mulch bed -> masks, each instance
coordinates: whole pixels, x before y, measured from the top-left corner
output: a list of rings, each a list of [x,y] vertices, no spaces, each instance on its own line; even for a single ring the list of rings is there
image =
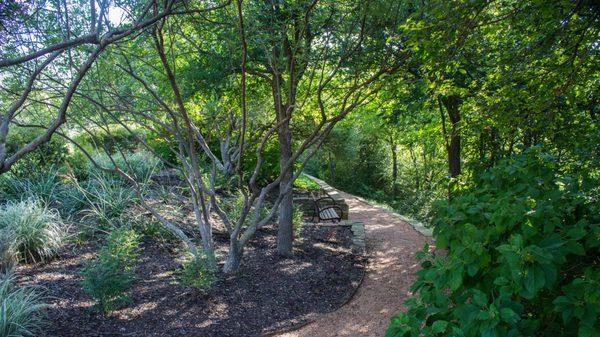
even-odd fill
[[[345,227],[326,228],[308,227],[303,229],[302,240],[297,240],[293,258],[281,258],[275,254],[276,230],[270,225],[260,230],[245,251],[244,260],[237,275],[220,279],[212,291],[207,296],[198,296],[190,289],[178,284],[171,272],[180,267],[173,253],[150,238],[145,238],[140,262],[136,269],[137,279],[132,294],[133,303],[109,314],[101,313],[91,298],[83,291],[80,272],[86,261],[93,258],[97,247],[91,244],[82,245],[70,244],[64,248],[59,258],[47,264],[19,267],[19,283],[40,285],[46,288],[47,301],[51,306],[47,311],[47,324],[43,336],[214,336],[257,336],[297,324],[316,314],[333,311],[344,303],[354,292],[364,273],[364,259],[351,253],[351,230]],[[216,236],[217,245],[222,252],[227,245],[227,239]]]

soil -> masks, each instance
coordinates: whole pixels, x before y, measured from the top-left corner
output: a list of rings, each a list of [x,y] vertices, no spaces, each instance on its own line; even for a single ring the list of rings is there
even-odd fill
[[[86,262],[94,258],[98,244],[79,245],[71,243],[64,247],[59,258],[47,264],[19,267],[19,283],[40,285],[45,288],[50,306],[46,313],[48,323],[41,336],[204,336],[258,336],[306,321],[310,317],[333,311],[346,302],[358,286],[364,272],[365,261],[351,252],[351,231],[346,227],[325,228],[303,227],[302,240],[296,240],[293,258],[281,258],[275,254],[276,232],[274,226],[267,226],[260,230],[246,249],[243,262],[237,275],[228,277],[222,276],[208,295],[200,296],[191,289],[177,283],[172,272],[180,267],[172,248],[160,244],[152,238],[145,238],[139,263],[136,268],[137,280],[131,293],[132,303],[108,314],[103,314],[82,288],[80,272]],[[225,238],[216,236],[217,245],[222,252],[228,244]]]

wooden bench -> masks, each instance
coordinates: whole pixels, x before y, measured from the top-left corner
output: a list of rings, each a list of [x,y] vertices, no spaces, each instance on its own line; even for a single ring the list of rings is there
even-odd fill
[[[315,213],[315,217],[318,218],[318,221],[328,221],[337,222],[341,221],[343,212],[341,206],[337,205],[335,201],[331,196],[327,195],[323,197],[317,197],[311,193],[311,195],[314,205]]]

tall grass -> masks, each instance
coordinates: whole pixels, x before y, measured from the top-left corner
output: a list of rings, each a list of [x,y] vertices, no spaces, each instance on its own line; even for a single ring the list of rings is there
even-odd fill
[[[50,209],[40,201],[35,199],[28,199],[17,202],[10,202],[0,207],[0,230],[6,233],[5,237],[12,237],[12,240],[3,244],[6,249],[2,255],[13,256],[20,260],[25,260],[34,262],[47,260],[56,254],[62,243],[66,232],[64,224],[58,212],[54,209]]]
[[[122,181],[114,179],[108,176],[94,172],[88,181],[81,184],[75,182],[74,198],[78,198],[83,205],[82,219],[86,224],[90,225],[92,231],[106,231],[112,228],[115,228],[125,223],[124,213],[137,199],[136,193],[131,187],[124,185]]]
[[[35,287],[29,286],[18,288],[14,288],[14,278],[11,272],[0,274],[0,337],[13,337],[36,336],[42,325],[43,321],[41,311],[47,307],[43,302],[43,298],[40,293]]]
[[[46,203],[50,203],[54,200],[59,188],[59,169],[52,167],[42,173],[39,173],[25,177],[18,177],[10,173],[5,174],[0,177],[0,203],[11,201],[19,201],[33,197],[42,200]]]
[[[162,166],[162,162],[158,158],[148,151],[138,151],[140,152],[128,153],[124,153],[125,158],[120,154],[116,154],[112,156],[113,163],[108,155],[104,153],[98,153],[94,155],[93,159],[99,164],[105,167],[114,167],[114,163],[122,170],[132,175],[139,183],[147,183],[150,179],[153,173],[160,169]],[[102,171],[90,163],[89,170],[95,177],[102,176],[106,176],[112,179],[120,180],[120,176]]]

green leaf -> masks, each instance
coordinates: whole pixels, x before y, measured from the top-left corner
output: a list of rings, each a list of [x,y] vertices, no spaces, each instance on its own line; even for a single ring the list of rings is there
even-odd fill
[[[438,334],[445,331],[448,325],[448,322],[443,320],[436,320],[432,325],[432,331],[436,334]]]
[[[543,269],[539,265],[534,265],[527,270],[527,274],[524,280],[524,285],[526,292],[523,296],[527,298],[533,298],[538,291],[542,289],[545,284],[545,274]]]
[[[508,323],[512,325],[516,324],[520,319],[518,315],[510,308],[505,307],[500,309],[500,315],[501,319]]]

